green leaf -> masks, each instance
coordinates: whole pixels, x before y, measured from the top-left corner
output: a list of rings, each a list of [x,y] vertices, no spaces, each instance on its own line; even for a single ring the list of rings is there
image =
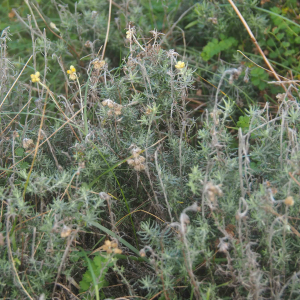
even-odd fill
[[[92,280],[92,276],[89,270],[87,271],[85,272],[87,273],[84,273],[82,280],[87,283],[91,283],[93,279]]]
[[[15,155],[17,156],[21,156],[22,157],[25,151],[24,148],[17,148],[15,151]]]
[[[31,165],[27,162],[23,161],[20,163],[19,164],[20,169],[28,169],[30,166]]]
[[[279,29],[286,29],[287,28],[287,24],[281,21],[279,25],[278,26]]]
[[[266,88],[267,84],[265,82],[261,81],[260,82],[258,86],[259,90],[264,90]]]
[[[237,121],[237,126],[241,128],[249,128],[250,121],[250,117],[246,116],[240,116],[239,119],[238,123]]]
[[[295,53],[295,51],[296,50],[293,49],[285,51],[284,55],[287,56],[289,56]]]
[[[111,266],[113,266],[113,265],[111,262],[108,266],[107,263],[107,258],[104,257],[100,255],[96,256],[94,259],[94,263],[96,267],[97,265],[98,269],[101,268],[105,268],[103,267],[107,268]]]
[[[87,291],[90,287],[90,284],[84,280],[83,280],[79,282],[80,290],[83,292]]]
[[[300,36],[298,36],[294,39],[295,43],[300,44]]]
[[[95,289],[96,299],[99,300],[100,300],[99,293],[99,287],[97,281],[97,280],[93,267],[91,260],[87,257],[86,253],[83,251],[86,260],[88,265],[88,270],[84,275],[83,277],[84,279],[82,280],[86,282],[87,284],[90,276],[91,275],[93,283]],[[90,274],[89,276],[88,271]],[[83,285],[87,286],[84,284],[83,284]]]
[[[220,42],[216,39],[215,38],[210,41],[203,49],[202,54],[201,52],[201,57],[206,61],[210,59],[214,56],[217,55],[222,51],[230,49],[233,45],[237,45],[238,43],[238,41],[234,38],[233,37],[229,37],[220,41]]]
[[[199,23],[199,22],[200,21],[197,20],[193,21],[187,25],[186,24],[185,29],[191,28],[192,27]]]
[[[283,48],[284,46],[286,48],[290,46],[290,43],[288,42],[284,42],[281,44]]]
[[[275,6],[273,7],[272,8],[271,6],[270,11],[276,14],[280,14],[281,13],[281,9],[279,7]]]
[[[80,292],[84,292],[91,288],[91,283],[93,283],[93,287],[98,289],[98,290],[106,286],[108,286],[108,282],[105,279],[106,274],[109,268],[109,267],[113,266],[113,263],[108,263],[109,257],[105,257],[99,254],[97,254],[92,261],[90,259],[86,257],[86,260],[88,264],[88,268],[87,270],[83,275],[82,279],[79,284],[81,288]],[[86,252],[82,251],[80,252],[86,254],[84,253]]]
[[[269,57],[273,59],[278,57],[278,53],[275,51],[274,51],[270,53],[269,56]]]
[[[281,33],[275,36],[280,40],[284,37],[285,34],[283,33]],[[278,28],[277,28],[278,30],[280,29]]]
[[[267,45],[271,47],[277,46],[276,45],[273,39],[271,38],[267,40]]]

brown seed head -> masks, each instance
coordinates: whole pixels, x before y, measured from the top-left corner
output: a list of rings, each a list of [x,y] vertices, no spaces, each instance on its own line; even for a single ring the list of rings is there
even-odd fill
[[[288,196],[284,201],[285,205],[289,206],[293,206],[294,204],[294,200],[292,196]]]

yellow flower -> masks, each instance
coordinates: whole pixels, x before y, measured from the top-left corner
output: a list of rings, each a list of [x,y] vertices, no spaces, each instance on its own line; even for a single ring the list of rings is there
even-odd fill
[[[181,61],[178,61],[176,65],[175,66],[176,69],[183,69],[185,67],[185,63]]]
[[[69,70],[66,72],[69,74],[75,73],[76,71],[75,67],[72,65],[71,65]]]
[[[134,32],[134,28],[130,28],[126,33],[126,39],[132,40],[131,39],[133,36]]]
[[[72,65],[71,65],[69,70],[67,70],[67,74],[69,74],[69,78],[72,80],[76,80],[77,79],[76,70],[74,66]]]
[[[31,79],[31,80],[33,83],[41,81],[40,80],[39,76],[40,78],[40,72],[35,72],[37,73],[33,74],[30,75]]]

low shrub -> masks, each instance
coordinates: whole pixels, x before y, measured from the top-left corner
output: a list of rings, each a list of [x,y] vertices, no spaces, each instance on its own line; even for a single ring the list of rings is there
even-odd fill
[[[298,133],[300,110],[297,82],[291,81],[286,91],[277,95],[278,107],[266,103],[263,107],[253,104],[241,111],[235,100],[221,92],[223,80],[233,81],[243,77],[246,66],[224,69],[216,91],[203,110],[203,103],[189,96],[195,94],[195,69],[177,51],[164,49],[161,44],[162,34],[153,29],[147,39],[141,40],[137,29],[129,25],[125,32],[129,54],[117,68],[110,68],[111,62],[100,52],[84,63],[70,62],[66,68],[62,56],[57,59],[65,92],[53,90],[49,77],[53,76],[47,69],[47,51],[43,52],[45,68],[29,71],[26,63],[18,78],[6,50],[9,34],[7,30],[1,33],[1,140],[0,144],[1,162],[0,266],[1,272],[0,294],[6,299],[114,299],[143,297],[150,299],[299,299],[298,213],[299,209],[299,156]],[[37,62],[34,51],[33,66]],[[44,39],[45,50],[48,42]]]

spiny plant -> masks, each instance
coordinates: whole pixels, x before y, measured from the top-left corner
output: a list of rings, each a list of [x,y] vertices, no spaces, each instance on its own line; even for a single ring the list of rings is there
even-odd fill
[[[275,109],[267,103],[262,109],[256,105],[249,106],[236,125],[233,118],[238,108],[234,100],[220,92],[224,80],[232,81],[243,74],[243,67],[224,69],[208,108],[199,113],[204,104],[196,101],[196,107],[189,105],[190,94],[194,92],[195,72],[186,59],[174,50],[165,50],[161,45],[162,33],[152,29],[148,39],[143,39],[136,28],[129,23],[124,35],[129,52],[118,68],[110,67],[111,63],[105,56],[104,49],[81,64],[65,62],[63,56],[56,61],[66,91],[54,90],[49,79],[47,50],[43,54],[44,70],[38,63],[38,53],[33,54],[33,71],[28,72],[31,57],[18,78],[9,62],[6,47],[8,32],[3,32],[1,40],[1,140],[1,212],[0,255],[1,277],[0,294],[15,299],[41,299],[56,298],[103,299],[144,297],[149,299],[285,299],[299,297],[299,259],[297,254],[299,233],[297,229],[299,200],[298,164],[299,98],[296,80],[280,83],[287,85],[286,92],[277,95],[278,105]],[[47,38],[43,45],[47,49]]]

